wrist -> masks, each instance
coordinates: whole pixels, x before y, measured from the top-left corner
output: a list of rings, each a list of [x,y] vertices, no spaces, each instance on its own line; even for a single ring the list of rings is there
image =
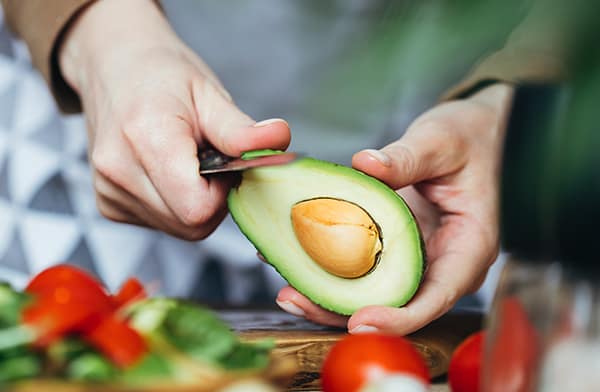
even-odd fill
[[[493,129],[495,134],[502,140],[506,131],[508,118],[512,109],[512,104],[515,87],[514,85],[506,83],[495,83],[483,89],[472,95],[469,99],[479,104],[487,107],[493,114],[496,119],[496,125]],[[499,146],[503,143],[500,141]]]
[[[499,82],[490,85],[480,90],[468,98],[472,100],[486,105],[495,110],[499,113],[504,114],[509,111],[512,103],[512,99],[514,91],[514,85],[506,83]]]
[[[96,1],[82,11],[68,27],[58,49],[58,61],[61,73],[67,83],[78,93],[86,88],[89,83],[90,76],[97,77],[102,73],[118,67],[120,62],[137,51],[141,51],[164,44],[176,38],[166,19],[154,1],[150,0],[104,0]]]

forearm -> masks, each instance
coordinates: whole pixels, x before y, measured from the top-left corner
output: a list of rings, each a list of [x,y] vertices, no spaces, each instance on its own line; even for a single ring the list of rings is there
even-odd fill
[[[78,93],[89,83],[90,69],[97,73],[110,72],[119,68],[118,61],[126,61],[143,51],[174,41],[175,35],[156,3],[150,0],[104,0],[96,2],[85,9],[73,22],[65,33],[62,43],[58,48],[58,60],[61,72],[67,83]]]

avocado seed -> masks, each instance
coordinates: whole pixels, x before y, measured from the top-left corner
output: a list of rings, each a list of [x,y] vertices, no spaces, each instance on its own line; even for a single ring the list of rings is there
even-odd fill
[[[360,207],[348,201],[330,198],[317,198],[300,202],[294,205],[291,210],[291,219],[294,231],[299,242],[308,255],[325,270],[334,275],[345,278],[356,278],[364,275],[372,269],[382,248],[382,244],[377,226],[370,216]]]

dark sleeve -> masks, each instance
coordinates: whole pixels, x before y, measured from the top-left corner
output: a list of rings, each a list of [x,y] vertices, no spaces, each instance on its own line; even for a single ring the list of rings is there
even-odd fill
[[[57,62],[56,49],[62,35],[66,28],[76,15],[94,0],[1,0],[4,10],[6,20],[12,31],[25,41],[31,54],[33,64],[41,73],[48,84],[61,110],[68,113],[82,111],[78,96],[66,83],[62,77]]]
[[[441,98],[445,100],[464,97],[491,83],[500,82],[515,84],[526,82],[554,82],[562,80],[566,77],[568,72],[567,61],[567,52],[569,45],[570,33],[574,30],[568,26],[574,21],[569,19],[564,0],[537,0],[533,4],[528,14],[515,30],[511,34],[502,49],[484,58],[460,81],[445,92]]]

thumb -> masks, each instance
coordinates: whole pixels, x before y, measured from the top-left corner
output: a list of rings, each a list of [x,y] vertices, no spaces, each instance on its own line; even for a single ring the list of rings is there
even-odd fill
[[[262,121],[258,123],[241,111],[229,97],[208,80],[205,80],[201,83],[194,84],[192,88],[193,100],[197,116],[202,139],[208,140],[216,149],[230,156],[238,156],[243,152],[262,148],[285,149],[290,143],[290,129],[286,121],[281,119],[273,119]]]
[[[368,149],[360,151],[353,156],[352,163],[353,167],[379,179],[394,189],[399,189],[403,187],[454,173],[466,163],[466,145],[463,141],[460,133],[449,130],[442,124],[425,122],[411,127],[403,137],[379,150]]]

